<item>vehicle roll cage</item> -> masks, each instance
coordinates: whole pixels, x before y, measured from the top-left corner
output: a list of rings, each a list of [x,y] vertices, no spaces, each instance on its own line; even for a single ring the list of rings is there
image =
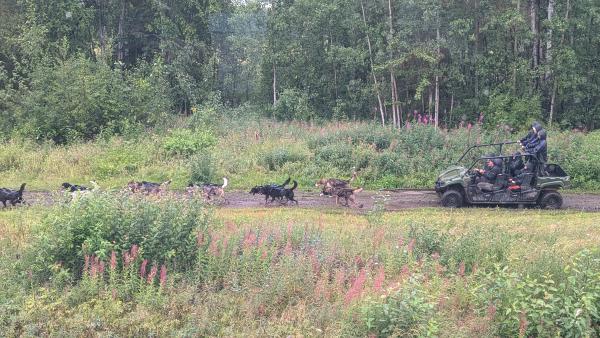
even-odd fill
[[[515,144],[520,143],[516,141],[511,141],[513,142],[504,142],[496,143],[484,144],[474,145],[468,148],[463,154],[456,162],[457,164],[463,160],[464,158],[472,149],[485,147],[498,146],[499,148],[499,153],[502,153],[502,149],[504,145]],[[492,157],[495,158],[499,158],[497,157]]]

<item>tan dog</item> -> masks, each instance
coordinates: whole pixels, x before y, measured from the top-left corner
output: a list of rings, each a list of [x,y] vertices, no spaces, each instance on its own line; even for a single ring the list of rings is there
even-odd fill
[[[197,192],[202,192],[203,198],[207,201],[211,200],[211,196],[215,196],[217,198],[225,200],[224,194],[224,190],[228,183],[228,179],[225,177],[223,177],[223,184],[221,185],[210,183],[206,183],[199,185],[194,184],[190,183],[187,188],[187,192],[191,195]]]
[[[349,180],[345,180],[334,178],[323,178],[317,181],[315,185],[317,187],[321,186],[323,187],[323,191],[328,188],[349,188],[351,183],[357,178],[357,174],[355,170]],[[320,194],[322,195],[326,194],[324,193]]]
[[[134,193],[141,192],[147,194],[158,194],[165,190],[171,182],[171,179],[162,183],[158,183],[143,181],[139,182],[135,181],[131,181],[127,184],[127,188]]]
[[[338,205],[340,198],[343,198],[345,202],[344,206],[350,207],[350,202],[354,207],[362,208],[363,206],[362,204],[358,205],[356,201],[356,197],[355,194],[360,193],[364,188],[352,188],[348,187],[338,188],[326,187],[322,190],[324,195],[334,196],[336,199],[336,205]]]

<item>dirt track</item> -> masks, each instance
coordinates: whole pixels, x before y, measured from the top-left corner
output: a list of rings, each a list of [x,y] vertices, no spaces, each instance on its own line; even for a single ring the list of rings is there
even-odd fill
[[[407,190],[400,191],[364,191],[358,194],[357,202],[363,205],[362,210],[371,210],[376,201],[382,202],[387,211],[393,211],[413,208],[440,207],[439,200],[436,194],[431,191]],[[573,194],[563,193],[564,202],[563,209],[586,211],[600,211],[600,195],[588,194]],[[226,193],[228,203],[223,205],[223,207],[234,208],[253,208],[264,207],[264,196],[260,195],[251,195],[246,192],[236,191],[231,191]],[[344,208],[335,204],[335,199],[323,196],[319,196],[319,192],[303,192],[301,191],[296,193],[296,198],[299,202],[299,208],[314,208],[318,209],[327,208]],[[40,204],[45,205],[52,205],[60,196],[54,193],[48,192],[26,192],[24,198],[30,204],[36,205]],[[283,207],[277,202],[267,205],[267,207]]]

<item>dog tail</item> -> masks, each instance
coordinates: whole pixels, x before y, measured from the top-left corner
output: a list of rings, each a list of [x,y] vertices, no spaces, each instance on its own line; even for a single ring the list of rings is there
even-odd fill
[[[223,182],[222,189],[224,189],[228,184],[228,179],[225,177],[223,177],[224,184]]]
[[[23,192],[26,185],[26,183],[23,183],[20,187],[20,188],[18,192],[21,196]]]
[[[281,187],[285,187],[291,180],[291,179],[289,176],[283,184],[281,184]]]
[[[161,184],[162,186],[166,186],[170,184],[171,182],[170,178],[169,180],[162,183]]]
[[[298,187],[297,181],[294,180],[293,183],[293,185],[291,189],[289,190],[293,190],[292,191],[297,188],[297,185]]]
[[[356,188],[358,189],[354,189],[353,192],[354,193],[358,193],[364,190],[362,189],[364,188]]]

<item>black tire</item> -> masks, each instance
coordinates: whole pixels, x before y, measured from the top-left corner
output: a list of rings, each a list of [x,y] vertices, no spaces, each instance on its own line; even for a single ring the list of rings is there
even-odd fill
[[[441,202],[444,207],[453,208],[458,208],[462,207],[464,199],[462,194],[459,192],[455,190],[449,190],[444,193],[443,194],[441,198]]]
[[[543,193],[542,197],[540,199],[539,204],[541,208],[546,209],[556,210],[561,208],[563,203],[563,199],[559,192],[547,192]]]

